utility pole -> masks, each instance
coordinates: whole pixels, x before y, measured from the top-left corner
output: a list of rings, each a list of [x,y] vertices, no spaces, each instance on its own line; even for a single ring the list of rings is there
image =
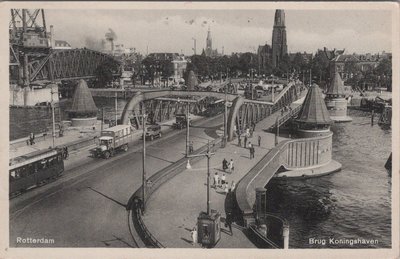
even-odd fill
[[[191,37],[193,38],[192,39],[194,42],[194,47],[192,48],[194,52],[194,55],[196,55],[196,38]]]
[[[224,132],[223,143],[223,147],[225,147],[227,142],[227,85],[225,85],[225,89],[224,90],[225,94],[224,111]]]
[[[186,157],[188,157],[189,153],[189,133],[190,121],[189,117],[190,113],[190,102],[188,102],[187,105],[187,113],[186,124],[187,122],[186,129],[187,127],[186,132]]]
[[[54,94],[53,90],[53,86],[51,89],[51,101],[52,117],[52,146],[54,149],[55,145],[55,116],[54,107],[53,92]]]
[[[119,125],[118,124],[118,120],[117,122],[118,119],[117,110],[118,107],[117,106],[117,97],[118,93],[116,91],[115,94],[115,126]]]
[[[311,88],[312,82],[312,74],[311,73],[312,73],[310,68],[310,79],[309,85]]]
[[[194,155],[189,156],[189,157],[193,157],[206,156],[207,158],[207,215],[210,215],[210,162],[211,156],[215,154],[210,151],[210,142],[208,139],[207,152],[202,154]]]
[[[275,145],[276,147],[279,143],[279,139],[278,141],[279,135],[279,116],[278,114],[276,121],[276,130],[275,141]]]
[[[104,108],[106,107],[102,107],[102,116],[101,127],[101,131],[103,131],[103,126],[104,128],[103,124],[104,126]]]
[[[146,125],[145,127],[147,115],[143,113],[142,115],[142,119],[143,137],[143,141],[142,160],[142,196],[143,202],[142,200],[143,208],[143,213],[145,210],[145,202],[147,183],[145,166],[146,164]]]

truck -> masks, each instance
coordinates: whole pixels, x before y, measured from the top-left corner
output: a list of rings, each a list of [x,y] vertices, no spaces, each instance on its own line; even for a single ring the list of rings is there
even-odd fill
[[[175,123],[173,125],[174,128],[178,129],[182,129],[186,127],[187,125],[187,118],[186,114],[177,114],[175,115],[176,119]],[[192,123],[189,115],[189,125],[190,127]]]
[[[121,150],[126,152],[128,149],[128,144],[132,139],[132,132],[131,125],[118,125],[113,127],[106,129],[102,131],[99,138],[99,142],[98,146],[94,148],[89,150],[93,157],[101,157],[107,159],[115,155],[116,151],[120,151]]]

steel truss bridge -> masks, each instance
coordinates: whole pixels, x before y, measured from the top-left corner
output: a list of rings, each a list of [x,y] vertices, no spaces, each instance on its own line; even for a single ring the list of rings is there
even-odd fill
[[[10,74],[10,80],[18,82],[22,80],[24,81],[24,85],[28,85],[32,83],[44,81],[59,82],[63,80],[71,80],[95,78],[98,67],[105,64],[111,71],[114,76],[120,74],[120,69],[121,63],[110,55],[88,49],[51,50],[49,54],[35,53],[27,53],[21,54],[21,51],[17,51],[10,45],[10,55],[13,55],[14,63],[10,64],[14,65],[15,69],[10,69],[10,72],[15,72]]]
[[[225,100],[232,104],[228,111],[227,126],[228,142],[234,138],[234,129],[236,125],[237,132],[244,132],[246,128],[260,121],[273,113],[299,99],[301,91],[302,85],[290,82],[276,97],[274,102],[268,102],[246,99],[239,95],[235,94],[226,94],[218,92],[161,90],[131,93],[127,93],[127,91],[107,89],[103,91],[99,89],[92,89],[93,96],[114,97],[116,92],[118,97],[124,97],[129,99],[123,111],[121,118],[121,123],[126,124],[133,121],[139,128],[141,125],[141,119],[143,114],[149,114],[149,119],[153,122],[162,122],[173,118],[176,113],[186,113],[187,109],[192,113],[200,113],[210,100],[214,103],[220,103],[224,104]]]

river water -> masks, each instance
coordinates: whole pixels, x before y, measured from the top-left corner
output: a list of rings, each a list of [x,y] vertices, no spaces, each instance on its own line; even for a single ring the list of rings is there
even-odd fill
[[[371,126],[369,113],[349,109],[348,114],[353,118],[352,122],[334,124],[331,129],[333,133],[333,158],[342,164],[342,171],[331,175],[307,180],[289,180],[285,182],[271,182],[266,186],[267,190],[269,211],[280,215],[288,220],[290,227],[290,248],[366,248],[373,247],[386,248],[391,247],[391,179],[384,167],[385,163],[391,152],[391,130],[382,129],[377,125]],[[358,241],[374,240],[374,244],[354,244]]]

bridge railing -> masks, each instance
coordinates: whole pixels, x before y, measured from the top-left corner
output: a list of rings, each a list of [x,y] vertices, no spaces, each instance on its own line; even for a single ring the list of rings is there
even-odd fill
[[[178,174],[184,171],[186,167],[187,158],[184,157],[176,162],[161,170],[156,173],[149,178],[145,187],[146,196],[143,202],[146,204],[150,197],[158,188]],[[160,243],[150,232],[145,225],[142,219],[139,211],[135,209],[133,217],[135,219],[139,229],[137,230],[145,243],[146,243],[152,247],[159,247],[163,248],[166,247]],[[141,186],[133,195],[128,203],[127,208],[133,208],[133,203],[135,198],[138,198],[142,200],[142,191],[143,186]],[[221,141],[221,137],[210,142],[210,150],[215,151],[219,148]],[[202,153],[206,151],[209,145],[205,145],[200,148],[194,151],[194,154],[198,154]],[[202,160],[204,157],[195,157],[190,159],[192,163]]]
[[[328,135],[309,138],[286,140],[279,143],[276,147],[271,150],[245,175],[239,182],[235,192],[238,205],[244,217],[253,217],[253,207],[255,200],[255,192],[256,188],[265,186],[282,165],[287,169],[296,169],[317,167],[318,166],[329,163],[331,156],[331,149],[332,133],[328,134]]]

